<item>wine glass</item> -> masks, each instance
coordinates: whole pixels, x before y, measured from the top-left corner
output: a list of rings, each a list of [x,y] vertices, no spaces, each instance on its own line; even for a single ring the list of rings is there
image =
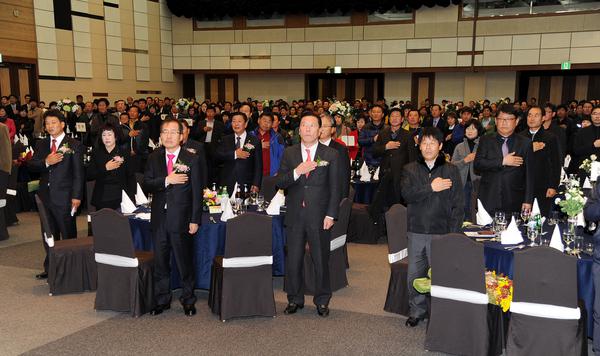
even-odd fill
[[[579,235],[575,235],[572,253],[572,254],[577,255],[578,255],[583,251],[584,245],[584,241],[583,236]]]
[[[538,231],[537,231],[536,227],[532,226],[528,226],[527,231],[527,236],[528,238],[531,242],[530,246],[532,247],[537,246],[535,242],[536,239],[538,235]]]
[[[255,191],[251,191],[250,194],[250,205],[256,205],[257,203],[257,199],[258,193]]]
[[[494,220],[494,232],[495,230],[497,236],[499,236],[501,232],[505,229],[506,223],[506,217],[504,212],[499,211],[495,213]]]
[[[153,197],[153,194],[152,193],[148,193],[147,199],[148,203],[145,205],[149,208],[151,208],[152,201]]]
[[[530,217],[530,213],[531,213],[529,208],[523,208],[521,211],[520,215],[521,219],[525,225],[526,224],[527,224]]]
[[[256,200],[257,198],[257,211],[261,212],[265,210],[264,209],[265,198],[263,194],[258,194]]]

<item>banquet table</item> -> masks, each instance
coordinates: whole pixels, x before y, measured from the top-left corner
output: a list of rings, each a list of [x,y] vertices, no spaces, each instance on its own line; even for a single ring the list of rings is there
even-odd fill
[[[593,304],[595,295],[592,274],[592,264],[593,266],[592,256],[582,253],[577,261],[577,271],[578,299],[582,301],[587,315],[587,333],[590,338],[593,336]],[[501,273],[513,279],[513,261],[514,257],[513,250],[506,250],[507,245],[503,245],[499,242],[489,241],[484,242],[484,256],[486,269],[497,273]],[[551,236],[554,227],[545,223],[542,231]],[[592,236],[582,234],[580,229],[578,234],[583,235],[586,242],[592,242]],[[474,231],[478,229],[467,229],[464,231]],[[526,240],[523,244],[529,244],[530,242]],[[536,247],[523,247],[526,249]],[[527,236],[523,233],[525,240]]]
[[[366,204],[370,204],[374,197],[376,191],[380,181],[373,181],[365,182],[353,180],[352,179],[351,184],[355,190],[355,194],[354,201],[355,203]]]
[[[219,255],[223,255],[224,251],[226,235],[226,223],[220,220],[220,214],[209,214],[205,212],[202,216],[202,223],[198,231],[194,236],[194,253],[195,287],[198,289],[210,289],[211,269],[214,257]],[[272,233],[273,275],[278,276],[284,275],[285,257],[284,258],[285,235],[285,229],[283,223],[283,215],[272,216]],[[152,241],[150,221],[137,218],[132,215],[129,219],[134,246],[136,250],[151,251],[153,247]],[[180,287],[180,282],[179,273],[172,257],[171,267],[172,266],[171,288],[175,289]],[[255,209],[250,208],[249,211],[255,211]],[[147,209],[143,212],[150,212]]]

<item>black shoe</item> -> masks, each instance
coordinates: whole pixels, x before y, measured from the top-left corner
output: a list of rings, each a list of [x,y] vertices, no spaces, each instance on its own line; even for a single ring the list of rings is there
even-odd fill
[[[406,326],[413,327],[417,326],[421,319],[413,317],[409,317],[406,321],[405,324]]]
[[[323,317],[327,317],[329,314],[329,309],[327,305],[317,305],[317,312],[319,316]]]
[[[39,280],[46,279],[48,278],[48,274],[47,272],[43,272],[38,274],[34,277]]]
[[[184,313],[186,316],[190,316],[190,317],[196,314],[196,309],[194,305],[195,304],[184,304],[183,307]]]
[[[170,309],[170,304],[164,304],[162,305],[157,305],[152,311],[151,309],[150,315],[154,315],[153,316],[161,314],[164,311]]]
[[[304,305],[302,305],[294,303],[289,303],[284,311],[284,314],[293,314],[297,312],[299,308],[300,309],[303,309]]]

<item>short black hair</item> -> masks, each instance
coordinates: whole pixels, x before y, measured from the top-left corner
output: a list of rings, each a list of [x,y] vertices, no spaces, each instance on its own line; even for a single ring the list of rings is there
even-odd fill
[[[566,105],[560,104],[562,105],[558,105],[556,108],[556,112],[557,111],[561,109],[563,109],[568,112],[569,110]]]
[[[245,113],[237,111],[230,114],[231,121],[232,120],[233,120],[235,116],[241,116],[243,117],[245,122],[248,122],[248,118]]]
[[[547,103],[544,107],[544,109],[546,108],[550,108],[552,112],[556,112],[557,110],[556,111],[556,106],[551,103]]]
[[[65,122],[65,117],[62,113],[62,112],[56,109],[50,109],[45,112],[43,116],[44,122],[45,124],[46,118],[51,117],[55,117],[59,119],[59,121],[64,122]]]
[[[139,115],[140,111],[140,108],[138,106],[132,105],[133,106],[129,107],[127,111],[129,112],[131,109],[136,109]]]
[[[529,107],[527,111],[527,116],[531,110],[534,109],[539,109],[540,111],[540,113],[543,117],[544,113],[544,109],[537,105],[533,105]]]
[[[390,117],[393,112],[399,112],[402,118],[403,114],[403,112],[400,108],[396,107],[395,107],[393,108],[389,111],[389,115]]]
[[[382,105],[378,104],[375,104],[371,106],[370,109],[371,110],[377,107],[381,109],[383,113],[384,111],[385,113],[385,109]]]
[[[171,123],[177,123],[180,135],[183,131],[183,124],[181,123],[182,122],[171,117],[167,117],[166,119],[161,122],[160,129],[161,132],[163,128],[163,127],[168,124]]]
[[[444,142],[444,137],[441,131],[436,127],[424,127],[421,132],[421,134],[419,142],[423,142],[422,141],[425,137],[429,137],[434,139],[440,144]]]
[[[467,128],[473,125],[476,129],[478,133],[478,137],[480,137],[484,134],[486,130],[485,129],[479,120],[475,118],[474,118],[467,121],[464,126],[466,131]]]
[[[460,114],[461,116],[464,112],[468,112],[472,114],[473,114],[473,112],[472,108],[471,108],[467,106],[468,107],[464,107],[460,110]]]
[[[432,108],[436,106],[438,107],[441,112],[442,107],[441,109],[441,105],[440,105],[436,103],[436,104],[431,105],[431,109]]]
[[[273,123],[274,118],[274,114],[270,112],[263,111],[259,117],[259,119],[260,119],[265,116],[270,118]]]
[[[102,126],[101,125],[100,134],[101,137],[103,131],[110,131],[114,133],[115,139],[119,140],[118,139],[119,135],[116,128],[111,124],[109,123],[107,123]]]
[[[511,104],[503,104],[499,106],[498,111],[498,112],[502,112],[516,117],[515,109],[513,105]]]
[[[96,99],[98,100],[97,103],[97,104],[101,104],[99,103],[103,102],[107,105],[105,106],[110,106],[110,101],[109,103],[108,99],[104,98],[99,98],[101,99]]]
[[[304,111],[301,116],[300,120],[301,122],[303,118],[308,116],[312,116],[316,118],[317,118],[318,122],[319,129],[322,126],[322,122],[320,117],[315,114],[314,112],[310,111]]]

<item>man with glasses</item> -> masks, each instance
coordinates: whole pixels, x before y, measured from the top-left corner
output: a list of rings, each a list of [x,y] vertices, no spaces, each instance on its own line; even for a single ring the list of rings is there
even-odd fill
[[[479,148],[474,163],[475,174],[482,175],[478,197],[488,212],[501,211],[507,213],[519,212],[523,210],[530,210],[533,197],[533,185],[534,181],[533,166],[531,162],[533,151],[531,141],[524,136],[515,133],[518,122],[514,107],[507,104],[500,105],[496,121],[497,132],[480,138]]]
[[[185,316],[196,315],[194,288],[193,253],[193,235],[197,232],[201,221],[202,199],[201,175],[197,156],[180,147],[183,128],[182,123],[169,117],[161,123],[160,136],[163,145],[149,156],[145,171],[144,182],[145,190],[153,194],[151,210],[151,226],[155,261],[153,277],[156,307],[151,311],[151,315],[157,315],[170,308],[172,299],[170,279],[171,253],[174,257],[181,277],[182,290],[180,299]]]
[[[334,136],[336,129],[335,119],[332,118],[330,114],[325,113],[321,115],[321,121],[322,123],[319,135],[319,142],[329,147],[334,149],[338,152],[339,164],[339,178],[341,189],[341,199],[349,196],[350,178],[350,162],[349,153],[346,145],[337,141]]]

